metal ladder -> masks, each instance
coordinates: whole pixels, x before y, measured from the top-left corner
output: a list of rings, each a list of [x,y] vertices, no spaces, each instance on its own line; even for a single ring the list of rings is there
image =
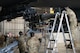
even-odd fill
[[[53,34],[56,23],[58,16],[59,14],[60,16],[60,13],[56,13],[55,18],[53,24],[53,25],[50,36],[48,44],[46,51],[46,53],[49,53],[49,50],[51,50],[51,53],[58,53],[57,44],[59,33],[61,28],[63,35],[65,46],[67,44],[66,41],[66,39],[64,33],[64,29],[62,23],[62,22],[65,17],[67,25],[67,26],[69,33],[71,43],[73,51],[73,53],[76,53],[74,45],[73,40],[71,33],[71,31],[69,25],[68,17],[67,16],[66,11],[62,11],[60,19],[60,24],[59,22],[58,30],[56,34],[56,38],[55,39],[51,39],[53,38]],[[52,49],[51,46],[51,41],[54,41],[53,45],[54,45]],[[67,48],[66,49],[66,53],[68,53]]]

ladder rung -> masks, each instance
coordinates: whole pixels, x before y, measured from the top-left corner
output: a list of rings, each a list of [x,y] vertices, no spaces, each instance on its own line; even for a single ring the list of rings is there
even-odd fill
[[[46,48],[49,50],[53,50],[53,48]]]
[[[52,41],[56,41],[54,40],[49,40]]]
[[[66,39],[66,41],[70,41],[70,39]]]
[[[69,33],[69,31],[65,31],[65,33]]]

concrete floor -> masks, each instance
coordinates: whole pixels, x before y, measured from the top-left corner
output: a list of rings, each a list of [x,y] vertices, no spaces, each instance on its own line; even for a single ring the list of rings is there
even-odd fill
[[[60,35],[59,40],[57,45],[58,51],[58,53],[66,53],[66,48],[62,37]],[[48,39],[45,39],[43,38],[41,46],[40,51],[39,53],[46,53],[46,49],[48,44]],[[76,53],[80,53],[80,43],[76,43],[75,45]],[[67,53],[73,53],[73,50],[71,49],[67,49]],[[52,53],[50,51],[49,49],[49,53]],[[52,43],[54,43],[53,41]],[[67,43],[69,43],[68,41]],[[62,35],[62,34],[61,33],[61,35]],[[66,33],[66,35],[67,35],[67,34]],[[49,37],[48,36],[48,38],[49,38]],[[67,38],[68,38],[68,37],[67,36]],[[45,42],[46,42],[46,43],[45,44]],[[53,45],[52,44],[52,46],[53,46]]]
[[[66,53],[66,49],[64,44],[60,43],[58,45],[58,53]],[[40,53],[46,53],[45,47],[43,45],[40,50]],[[76,53],[80,53],[80,47],[76,47]],[[71,49],[67,49],[67,53],[73,53],[73,50]],[[51,50],[49,50],[49,53],[51,53]]]

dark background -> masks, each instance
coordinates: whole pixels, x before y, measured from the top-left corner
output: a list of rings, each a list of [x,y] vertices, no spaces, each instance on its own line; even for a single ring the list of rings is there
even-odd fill
[[[38,0],[37,2],[33,2],[28,5],[32,6],[43,7],[51,7],[49,6],[58,7],[66,7],[67,6],[73,8],[80,8],[80,0]]]

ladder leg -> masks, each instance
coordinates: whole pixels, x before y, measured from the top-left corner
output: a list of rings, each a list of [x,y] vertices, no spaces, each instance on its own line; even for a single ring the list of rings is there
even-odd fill
[[[58,12],[55,17],[53,25],[50,36],[50,39],[52,39],[53,35],[53,33],[55,26],[57,20],[57,16],[60,14]],[[49,48],[51,43],[49,40],[48,47],[46,48]],[[46,53],[48,53],[48,50],[46,50]]]
[[[58,29],[56,36],[56,37],[53,49],[52,53],[55,53],[55,48],[57,48],[57,43],[60,30],[62,23],[64,15],[64,12],[62,12],[60,21]]]
[[[54,29],[56,24],[56,23],[59,13],[56,13],[56,14],[53,25],[51,32],[51,37],[50,40],[52,38]]]
[[[67,16],[67,14],[65,14],[65,18],[66,18],[67,25],[69,32],[71,42],[72,46],[73,52],[76,53],[74,45],[73,40],[70,29],[69,25],[68,21],[69,23]]]
[[[65,46],[67,45],[65,36],[64,32],[63,25],[61,27],[63,35]],[[67,46],[66,48],[66,53],[68,53]]]

